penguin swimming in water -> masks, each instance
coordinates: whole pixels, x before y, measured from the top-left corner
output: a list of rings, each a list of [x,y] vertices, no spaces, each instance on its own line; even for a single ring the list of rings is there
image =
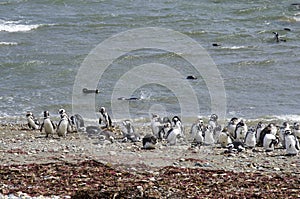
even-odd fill
[[[105,108],[106,107],[101,107],[99,111],[100,113],[99,122],[100,126],[102,122],[105,124],[105,128],[112,128],[112,122],[110,117]]]
[[[284,139],[285,141],[286,155],[298,155],[300,149],[299,142],[295,135],[293,134],[292,134],[291,130],[286,130],[285,133],[285,137]]]
[[[244,143],[246,147],[250,148],[254,148],[256,145],[256,133],[254,128],[249,128],[249,129],[246,134]]]
[[[40,122],[39,122],[37,118],[35,118],[32,112],[27,112],[26,116],[28,124],[28,127],[33,130],[35,130],[39,129]]]
[[[57,127],[57,132],[58,136],[66,137],[69,125],[69,120],[67,115],[65,114],[66,115],[62,115]]]
[[[44,111],[44,119],[42,124],[40,128],[40,132],[42,132],[43,127],[46,134],[46,137],[50,136],[48,135],[53,135],[56,128],[55,123],[54,125],[53,121],[51,121],[49,112],[48,111]]]

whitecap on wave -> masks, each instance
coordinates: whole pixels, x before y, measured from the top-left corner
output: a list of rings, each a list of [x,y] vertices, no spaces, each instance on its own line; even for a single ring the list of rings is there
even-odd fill
[[[25,32],[36,29],[41,26],[43,25],[41,24],[21,24],[21,22],[19,21],[8,21],[0,20],[0,31],[11,32]]]

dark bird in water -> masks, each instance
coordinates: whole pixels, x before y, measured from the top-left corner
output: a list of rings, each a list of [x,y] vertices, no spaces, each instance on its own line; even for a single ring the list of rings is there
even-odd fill
[[[281,39],[278,32],[273,32],[274,36],[275,34],[274,38],[276,42],[280,42],[281,41],[286,42],[286,39]]]

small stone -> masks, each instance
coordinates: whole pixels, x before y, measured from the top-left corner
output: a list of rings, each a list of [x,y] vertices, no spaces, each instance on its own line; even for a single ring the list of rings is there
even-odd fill
[[[280,171],[280,168],[276,167],[274,167],[275,172],[276,171]]]
[[[118,154],[114,151],[109,151],[109,153],[108,151],[109,155],[113,156]]]

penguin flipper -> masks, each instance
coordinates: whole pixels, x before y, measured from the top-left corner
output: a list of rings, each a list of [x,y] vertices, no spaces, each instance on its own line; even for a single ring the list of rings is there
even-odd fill
[[[40,128],[40,131],[41,133],[44,125],[44,122],[43,122]]]

